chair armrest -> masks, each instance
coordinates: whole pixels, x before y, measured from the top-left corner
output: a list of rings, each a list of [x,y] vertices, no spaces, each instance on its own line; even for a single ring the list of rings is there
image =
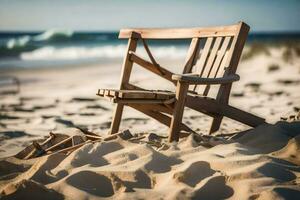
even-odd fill
[[[226,84],[231,83],[240,79],[239,75],[235,74],[234,74],[219,78],[202,78],[197,75],[193,74],[174,74],[176,75],[172,75],[172,79],[177,81],[186,82],[192,85],[195,84],[199,85],[214,84]]]

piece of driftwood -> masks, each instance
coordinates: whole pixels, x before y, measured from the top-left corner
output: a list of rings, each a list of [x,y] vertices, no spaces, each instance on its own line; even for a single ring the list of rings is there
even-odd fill
[[[101,136],[91,135],[86,135],[86,137],[90,140],[98,140],[102,138]]]
[[[115,139],[118,137],[122,137],[120,138],[127,140],[132,138],[133,137],[129,130],[128,129],[123,131],[122,131],[115,134],[113,134],[103,138],[103,141],[107,141]]]
[[[239,80],[240,77],[236,74],[237,68],[240,58],[250,27],[244,22],[240,22],[234,25],[202,28],[166,29],[123,29],[120,31],[119,38],[128,38],[128,46],[124,60],[122,69],[121,80],[118,90],[100,89],[98,95],[109,99],[116,104],[110,131],[111,134],[117,133],[120,125],[123,109],[125,105],[133,108],[155,119],[169,127],[169,142],[178,141],[182,130],[193,133],[194,131],[182,122],[184,108],[187,107],[203,113],[212,117],[212,124],[209,133],[216,132],[220,127],[223,117],[228,117],[253,127],[263,124],[265,120],[257,116],[229,105],[229,100],[232,83]],[[147,39],[191,39],[190,45],[181,74],[176,74],[159,65],[146,42]],[[175,93],[165,93],[160,96],[158,91],[146,90],[129,82],[133,65],[134,63],[161,77],[175,85]],[[135,51],[139,40],[141,40],[150,60],[149,61],[137,55]],[[212,98],[208,98],[212,85],[218,86],[218,91],[216,96]]]
[[[23,159],[28,159],[32,158],[35,154],[41,155],[45,153],[44,148],[43,150],[43,146],[47,145],[47,144],[53,140],[56,136],[54,133],[50,132],[49,135],[49,136],[42,144],[38,144],[38,143],[34,141],[32,144],[33,148],[34,147]]]
[[[70,137],[69,137],[66,139],[50,147],[46,149],[45,148],[45,152],[48,152],[53,150],[61,145],[65,144],[67,142],[71,141],[72,139],[71,135]]]
[[[44,155],[48,155],[56,153],[69,153],[88,143],[93,143],[103,141],[108,141],[113,140],[119,137],[125,140],[129,140],[133,138],[133,136],[128,129],[117,133],[113,135],[110,135],[103,137],[94,133],[85,130],[84,135],[77,135],[69,136],[65,135],[64,138],[60,136],[63,140],[58,141],[50,146],[50,144],[53,140],[53,139],[58,137],[58,135],[51,132],[50,133],[49,137],[46,139],[40,144],[36,141],[33,141],[32,145],[31,145],[20,152],[16,155],[17,158],[24,159],[29,159],[39,157]]]
[[[42,146],[43,145],[40,145],[36,142],[34,140],[33,144],[34,148],[28,155],[23,158],[25,159],[30,159],[30,158],[42,156],[43,155],[48,153],[46,152],[53,152],[51,151],[55,149],[55,148],[59,148],[58,147],[63,145],[67,142],[71,141],[72,143],[72,137],[68,137],[68,138],[61,141],[55,144],[54,145],[44,149]],[[50,141],[49,138],[45,141],[49,142]],[[43,144],[45,144],[44,142]],[[50,137],[51,139],[51,136]]]
[[[101,141],[102,140],[94,140],[92,141],[88,141],[72,146],[62,149],[52,153],[50,154],[64,153],[68,153],[73,151],[83,146],[84,145],[91,143],[93,143]]]

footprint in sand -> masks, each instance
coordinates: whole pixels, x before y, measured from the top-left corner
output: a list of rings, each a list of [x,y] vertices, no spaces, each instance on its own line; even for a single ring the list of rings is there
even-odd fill
[[[111,110],[99,104],[93,104],[91,105],[87,105],[86,108],[89,109],[98,109],[106,111],[107,111]]]
[[[296,85],[300,83],[300,80],[285,79],[279,79],[281,80],[277,80],[277,83],[284,85]]]
[[[11,120],[20,119],[20,117],[6,114],[0,114],[0,120]]]
[[[54,121],[58,123],[62,124],[68,127],[75,127],[75,125],[72,121],[63,119],[61,118],[56,118]]]
[[[32,136],[32,135],[27,133],[23,131],[2,131],[4,132],[0,132],[0,141],[4,141],[2,140],[17,138],[27,136]]]
[[[208,180],[203,181],[204,183],[197,185],[196,188],[197,188],[192,196],[192,199],[208,199],[213,200],[226,199],[230,197],[234,194],[234,192],[232,188],[226,185],[226,180],[224,176],[212,176],[214,177],[209,177]]]
[[[81,97],[75,97],[71,99],[70,102],[91,102],[99,100],[95,98]]]
[[[281,67],[277,64],[272,64],[268,66],[268,72],[274,72],[279,70],[280,68]]]
[[[246,84],[245,85],[246,88],[250,88],[254,91],[256,92],[260,89],[261,85],[261,83],[255,82],[251,82]]]
[[[244,92],[232,92],[231,95],[233,97],[243,97],[244,96]]]
[[[57,192],[52,189],[50,189],[39,183],[31,180],[26,180],[24,179],[20,181],[12,183],[2,191],[6,198],[4,199],[36,199],[51,200],[55,199],[60,200],[64,199],[63,195]],[[13,192],[9,189],[14,187],[16,192]]]
[[[142,124],[146,124],[149,119],[145,118],[138,118],[133,117],[129,118],[124,118],[122,121],[129,123],[133,125]]]
[[[210,168],[210,164],[208,162],[202,161],[198,161],[193,163],[192,163],[189,165],[182,168],[177,172],[174,173],[173,178],[178,181],[182,182],[192,187],[194,187],[202,180],[208,177],[213,175],[216,172]],[[201,171],[201,173],[197,173],[200,171]]]
[[[114,191],[113,186],[110,179],[103,175],[90,171],[81,171],[69,176],[66,180],[67,183],[74,187],[78,189],[86,192],[99,197],[109,197],[113,195],[114,195]]]

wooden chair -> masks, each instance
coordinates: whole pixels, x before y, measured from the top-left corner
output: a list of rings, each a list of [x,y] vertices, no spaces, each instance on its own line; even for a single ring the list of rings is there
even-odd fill
[[[216,132],[219,128],[223,117],[225,116],[253,127],[257,126],[264,123],[264,119],[229,105],[228,104],[232,83],[239,80],[239,76],[236,73],[237,66],[249,31],[249,26],[240,21],[237,25],[203,28],[177,29],[122,29],[119,34],[119,39],[128,38],[128,45],[125,58],[123,64],[121,79],[119,90],[105,89],[99,89],[97,95],[108,98],[116,104],[113,120],[112,120],[110,133],[113,134],[118,132],[124,105],[129,106],[155,119],[169,127],[169,140],[170,142],[179,140],[180,131],[195,132],[186,125],[182,123],[182,119],[185,106],[213,117],[210,133]],[[147,44],[145,39],[191,39],[191,41],[182,74],[175,74],[159,65],[153,57]],[[135,63],[146,69],[171,82],[175,85],[175,92],[152,90],[146,90],[129,83],[132,67]],[[139,39],[141,40],[150,59],[150,61],[145,60],[135,53]],[[212,85],[219,85],[218,93],[214,99],[207,96]],[[201,95],[198,90],[200,86],[205,86],[204,90]],[[206,44],[200,45],[201,41]]]

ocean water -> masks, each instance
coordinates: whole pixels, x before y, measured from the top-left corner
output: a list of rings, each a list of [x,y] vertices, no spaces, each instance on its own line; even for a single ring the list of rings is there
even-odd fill
[[[49,30],[44,32],[0,32],[0,68],[40,67],[62,66],[98,62],[108,62],[120,59],[122,59],[126,50],[127,40],[118,40],[118,32],[79,32],[52,30]],[[189,42],[189,40],[183,40],[161,41],[156,40],[149,42],[151,50],[156,58],[185,58]],[[249,44],[254,42],[269,43],[275,44],[281,42],[300,41],[300,33],[255,33],[249,35],[247,42]]]

